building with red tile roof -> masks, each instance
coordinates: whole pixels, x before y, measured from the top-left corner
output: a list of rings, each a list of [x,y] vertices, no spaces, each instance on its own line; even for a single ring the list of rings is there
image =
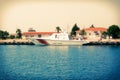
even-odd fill
[[[29,28],[28,32],[23,32],[22,34],[22,38],[27,39],[34,37],[47,37],[53,34],[54,33],[56,32],[35,32],[37,31],[32,28]]]
[[[89,39],[99,39],[102,35],[103,32],[108,30],[106,29],[108,28],[99,27],[95,27],[92,25],[91,27],[87,28],[84,29],[86,33],[87,34],[83,36]],[[77,37],[79,33],[80,35],[81,31],[81,30],[77,31],[76,30]]]
[[[88,38],[92,38],[92,39],[96,38],[96,39],[101,37],[103,32],[108,30],[106,29],[108,28],[98,27],[94,27],[90,28],[86,28],[84,29],[86,33],[86,35]]]
[[[23,34],[23,38],[27,38],[26,39],[28,38],[35,37],[47,37],[53,34],[54,33],[56,32],[23,32],[22,36]]]

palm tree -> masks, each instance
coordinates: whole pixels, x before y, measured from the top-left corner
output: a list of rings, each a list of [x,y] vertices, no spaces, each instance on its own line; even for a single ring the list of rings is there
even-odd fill
[[[22,38],[22,33],[20,29],[18,29],[16,30],[17,36],[17,38]]]
[[[61,29],[58,25],[58,27],[56,27],[57,34],[58,33],[62,30]]]

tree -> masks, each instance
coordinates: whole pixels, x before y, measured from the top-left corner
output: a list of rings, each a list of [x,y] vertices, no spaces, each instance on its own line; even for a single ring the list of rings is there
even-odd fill
[[[8,38],[9,34],[7,31],[4,31],[0,30],[0,37],[1,39],[5,39]]]
[[[72,29],[71,31],[71,35],[75,35],[76,37],[76,31],[81,29],[76,25],[78,24],[75,24]]]
[[[58,33],[62,30],[61,29],[58,25],[56,28],[57,33]]]
[[[2,40],[3,36],[3,32],[4,31],[0,30],[0,37]]]
[[[120,33],[120,29],[119,26],[115,25],[111,25],[108,29],[108,31],[107,31],[110,38],[111,35],[113,39],[119,38]]]
[[[103,32],[102,33],[102,37],[105,38],[106,38],[108,34],[109,33],[105,31]]]
[[[4,39],[8,38],[9,33],[6,31],[3,32]]]
[[[91,28],[95,28],[93,24],[89,27]]]
[[[16,30],[17,36],[16,38],[20,38],[18,39],[22,38],[22,31],[19,29]]]
[[[80,35],[84,36],[85,34],[86,36],[86,33],[84,29],[82,31],[81,29]]]
[[[14,35],[9,35],[11,36],[8,38],[13,39],[16,37]]]

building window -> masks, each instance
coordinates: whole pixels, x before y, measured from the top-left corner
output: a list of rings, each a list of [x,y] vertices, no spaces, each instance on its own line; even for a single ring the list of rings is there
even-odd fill
[[[38,37],[42,37],[41,33],[40,35],[39,33]]]
[[[25,37],[29,37],[27,34]]]
[[[34,37],[34,35],[31,35],[31,37]]]
[[[91,35],[91,33],[88,34]]]
[[[94,31],[95,35],[99,35],[100,34],[96,31]]]

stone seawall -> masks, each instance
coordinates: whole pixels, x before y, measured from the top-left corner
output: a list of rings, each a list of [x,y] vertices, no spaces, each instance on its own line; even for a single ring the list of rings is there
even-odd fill
[[[0,42],[0,45],[34,45],[34,43],[30,42]]]
[[[16,39],[14,40],[0,40],[0,45],[36,45],[34,43],[28,40]],[[91,41],[88,43],[83,45],[120,45],[120,40],[112,40],[110,41],[99,41],[101,42],[97,41]]]
[[[34,45],[34,43],[28,40],[19,39],[15,39],[13,40],[9,39],[7,40],[0,40],[0,45]]]
[[[86,44],[83,45],[120,45],[120,42],[90,42]]]

